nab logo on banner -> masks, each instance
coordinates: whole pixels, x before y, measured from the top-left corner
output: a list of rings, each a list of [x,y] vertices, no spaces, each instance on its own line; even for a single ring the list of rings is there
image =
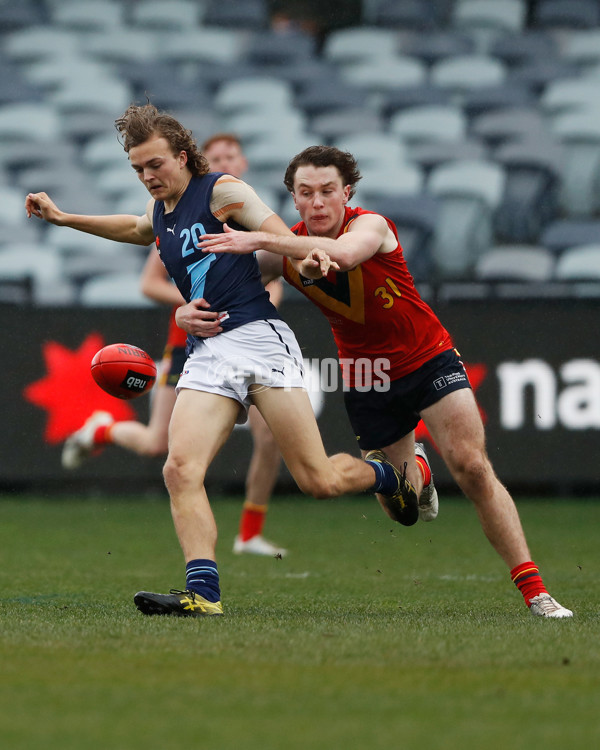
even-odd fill
[[[593,359],[572,359],[559,367],[557,372],[543,359],[529,359],[522,362],[506,362],[499,365],[497,371],[499,381],[500,423],[505,430],[518,430],[529,425],[539,430],[550,430],[559,425],[570,430],[600,429],[600,364]]]

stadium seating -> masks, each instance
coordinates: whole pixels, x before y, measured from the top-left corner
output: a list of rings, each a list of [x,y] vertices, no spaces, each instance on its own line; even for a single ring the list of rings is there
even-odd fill
[[[442,107],[453,106],[453,98],[450,91],[431,85],[427,81],[424,85],[404,86],[387,91],[384,99],[379,104],[379,108],[383,116],[389,121],[394,115],[414,107],[431,106]]]
[[[546,226],[540,237],[541,244],[558,255],[567,248],[582,245],[590,245],[596,243],[600,237],[600,219],[594,220],[557,219]]]
[[[492,282],[546,282],[552,280],[555,263],[555,256],[544,246],[516,245],[494,246],[479,257],[475,264],[474,275],[477,280]]]
[[[562,48],[562,56],[565,60],[573,63],[578,66],[579,70],[585,74],[600,63],[600,28],[576,32],[570,35],[565,38]]]
[[[289,84],[272,77],[249,77],[222,83],[215,96],[213,104],[217,113],[221,116],[227,116],[237,112],[251,110],[264,112],[265,108],[271,111],[285,110],[292,106],[293,98],[293,89]]]
[[[453,105],[425,105],[406,108],[391,116],[389,124],[389,130],[403,139],[410,145],[434,141],[460,141],[465,139],[467,128],[467,120],[461,108]]]
[[[473,117],[470,123],[470,129],[472,134],[485,142],[489,147],[494,148],[508,141],[521,140],[542,140],[546,141],[551,138],[550,128],[547,120],[536,106],[515,107],[508,106],[481,113]]]
[[[132,273],[101,273],[85,282],[82,286],[79,297],[80,303],[85,306],[94,307],[152,307],[156,305],[141,293],[139,286],[140,271]]]
[[[600,243],[587,245],[574,247],[565,249],[558,259],[556,264],[555,273],[555,278],[564,281],[600,281]]]
[[[411,273],[416,281],[430,281],[434,275],[433,246],[435,231],[439,215],[440,205],[434,197],[421,190],[413,194],[391,196],[387,195],[380,195],[371,200],[365,202],[364,207],[382,214],[393,221],[396,225],[403,252]]]
[[[208,0],[203,16],[203,24],[219,27],[229,27],[237,29],[263,30],[267,28],[269,24],[268,3],[264,0],[229,0],[225,3],[221,0]]]
[[[351,152],[357,160],[360,169],[367,167],[384,169],[390,164],[396,164],[406,161],[408,157],[407,150],[402,140],[389,133],[357,133],[334,141],[332,145],[342,150]]]
[[[243,53],[243,41],[246,35],[238,29],[217,26],[213,27],[201,26],[197,28],[189,28],[183,31],[162,34],[160,56],[169,63],[174,63],[185,68],[192,66],[201,65],[203,75],[210,75],[213,80],[215,76],[219,79],[219,68],[224,65],[233,64],[239,61]],[[220,80],[232,80],[231,71],[225,69]]]
[[[476,261],[491,245],[493,238],[492,226],[493,214],[502,199],[505,181],[505,171],[496,163],[485,161],[456,160],[439,166],[432,170],[427,183],[428,190],[440,200],[440,211],[434,245],[434,260],[437,271],[445,278],[463,279],[471,274]]]
[[[427,173],[439,165],[456,160],[478,160],[487,159],[488,151],[483,143],[474,139],[467,139],[459,141],[437,141],[413,144],[408,155],[411,161],[415,162]]]
[[[553,36],[546,32],[526,31],[519,33],[512,33],[504,34],[496,39],[491,46],[489,52],[492,56],[503,61],[511,70],[527,64],[542,60],[552,60],[558,56],[558,42]]]
[[[425,187],[425,174],[419,166],[408,162],[389,162],[384,166],[368,166],[361,168],[362,178],[358,185],[356,192],[355,204],[368,207],[383,197],[400,197],[419,194]]]
[[[145,29],[163,32],[168,30],[182,31],[198,26],[205,12],[206,2],[195,0],[169,0],[168,4],[160,0],[139,0],[130,7],[129,19],[132,26]]]
[[[414,31],[429,31],[435,28],[437,19],[435,3],[430,0],[410,0],[400,3],[395,0],[379,0],[372,15],[372,20],[375,25],[385,28],[397,27]]]
[[[486,88],[499,85],[505,80],[507,72],[503,62],[487,55],[471,54],[445,58],[433,64],[430,73],[430,79],[433,85],[450,90],[453,94],[460,95],[478,88]]]
[[[297,64],[309,59],[316,55],[316,39],[307,33],[297,30],[292,30],[288,32],[276,32],[272,30],[256,31],[247,43],[244,53],[244,58],[252,65],[283,65],[291,63]]]
[[[429,0],[417,1],[367,0],[362,4],[362,25],[335,27],[318,37],[293,24],[286,29],[270,25],[268,0],[85,0],[26,0],[0,4],[0,194],[19,194],[18,206],[8,198],[4,208],[14,205],[23,242],[36,241],[48,232],[43,223],[22,221],[22,191],[48,188],[69,210],[137,212],[148,195],[131,173],[115,135],[114,120],[131,101],[150,101],[170,111],[191,129],[199,142],[217,130],[232,130],[241,137],[251,162],[250,180],[289,222],[298,218],[281,181],[290,157],[306,145],[327,142],[353,151],[364,174],[356,196],[366,207],[381,206],[394,215],[416,276],[439,282],[479,279],[478,259],[492,249],[512,247],[544,248],[558,256],[574,245],[594,245],[600,204],[600,6],[596,0]],[[60,252],[64,299],[107,268],[107,260],[83,252],[76,258]],[[463,190],[465,164],[489,167],[487,190],[474,177],[470,190]]]
[[[369,101],[369,95],[359,87],[344,82],[340,79],[329,79],[325,81],[315,80],[308,82],[295,97],[295,104],[310,117],[341,110],[359,108],[370,108],[375,105]]]
[[[546,0],[535,4],[533,14],[536,27],[547,29],[585,29],[600,25],[600,7],[595,0]]]
[[[498,33],[503,32],[517,32],[523,29],[526,15],[526,3],[522,0],[504,0],[500,3],[495,0],[458,0],[455,4],[451,22],[454,27],[472,32],[490,31]]]
[[[600,124],[599,111],[590,110],[570,112],[557,116],[552,125],[554,134],[562,145],[565,153],[562,187],[562,206],[567,215],[580,216],[591,216],[600,209]],[[600,89],[600,79],[598,83]]]
[[[497,85],[487,86],[479,86],[466,91],[462,100],[462,107],[466,116],[470,119],[489,112],[504,110],[510,108],[533,106],[534,98],[528,86],[507,80]]]
[[[73,291],[66,280],[61,265],[60,258],[47,247],[43,249],[37,244],[11,243],[10,247],[0,248],[0,296],[2,291],[2,286],[5,285],[4,291],[10,294],[17,292],[22,296],[21,302],[45,305],[59,305],[72,303],[74,299]]]
[[[114,0],[87,0],[83,3],[76,0],[65,0],[62,2],[53,4],[50,10],[51,22],[59,28],[63,28],[85,32],[114,30],[119,28],[124,23],[123,4]]]
[[[394,57],[369,60],[359,63],[348,64],[341,67],[341,76],[349,84],[365,89],[366,93],[373,92],[384,94],[402,87],[419,86],[426,82],[428,73],[425,64],[416,57],[404,55],[395,55]]]
[[[383,116],[374,109],[357,108],[353,107],[339,111],[327,112],[313,116],[310,121],[310,131],[320,138],[320,142],[328,144],[340,139],[354,134],[372,136],[379,133],[384,134],[384,127]]]
[[[564,154],[558,145],[532,138],[514,142],[509,142],[497,149],[494,154],[495,160],[505,168],[506,181],[503,196],[494,213],[494,231],[496,238],[504,242],[525,243],[537,242],[544,227],[558,216],[562,167],[564,160]]]
[[[399,51],[399,42],[397,33],[393,29],[376,27],[353,27],[332,31],[324,43],[323,54],[325,59],[336,64],[360,63],[379,58],[390,59]]]

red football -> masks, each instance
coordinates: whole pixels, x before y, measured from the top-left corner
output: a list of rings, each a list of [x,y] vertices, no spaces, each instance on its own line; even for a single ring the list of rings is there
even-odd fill
[[[152,358],[143,350],[133,345],[119,343],[105,346],[94,355],[91,364],[91,373],[96,383],[105,391],[115,397],[122,399],[132,399],[142,395],[151,389],[156,379],[156,365]]]

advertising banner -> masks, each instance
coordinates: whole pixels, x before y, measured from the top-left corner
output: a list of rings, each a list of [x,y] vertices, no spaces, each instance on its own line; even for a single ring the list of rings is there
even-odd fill
[[[598,324],[600,301],[596,299],[463,299],[432,305],[452,336],[466,367],[486,427],[488,451],[500,479],[514,490],[560,492],[600,489],[600,471],[595,457],[600,453],[600,362]],[[103,393],[90,376],[90,361],[98,349],[109,343],[127,343],[143,348],[158,361],[161,357],[167,331],[168,309],[34,308],[7,305],[0,308],[2,351],[4,355],[3,386],[0,397],[4,428],[0,438],[0,488],[97,491],[118,487],[124,491],[164,490],[161,473],[163,458],[140,457],[110,445],[74,471],[63,470],[60,459],[64,441],[94,410],[109,410],[117,420],[133,419],[148,422],[152,395],[125,402]],[[309,302],[289,294],[280,312],[295,332],[303,351],[309,389],[327,452],[359,452],[343,407],[343,386],[336,358],[336,349],[326,320]],[[207,482],[217,491],[242,491],[252,446],[249,429],[238,427],[212,465]],[[417,439],[426,443],[439,487],[457,491],[422,422],[417,429]],[[294,491],[295,485],[283,466],[278,488]]]

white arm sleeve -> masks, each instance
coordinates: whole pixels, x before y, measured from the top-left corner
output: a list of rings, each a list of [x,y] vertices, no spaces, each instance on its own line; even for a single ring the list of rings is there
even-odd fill
[[[266,219],[276,213],[262,201],[250,185],[236,178],[229,176],[223,176],[217,181],[214,186],[210,204],[211,211],[216,218],[224,222],[231,218],[244,227],[252,231],[258,230]]]

